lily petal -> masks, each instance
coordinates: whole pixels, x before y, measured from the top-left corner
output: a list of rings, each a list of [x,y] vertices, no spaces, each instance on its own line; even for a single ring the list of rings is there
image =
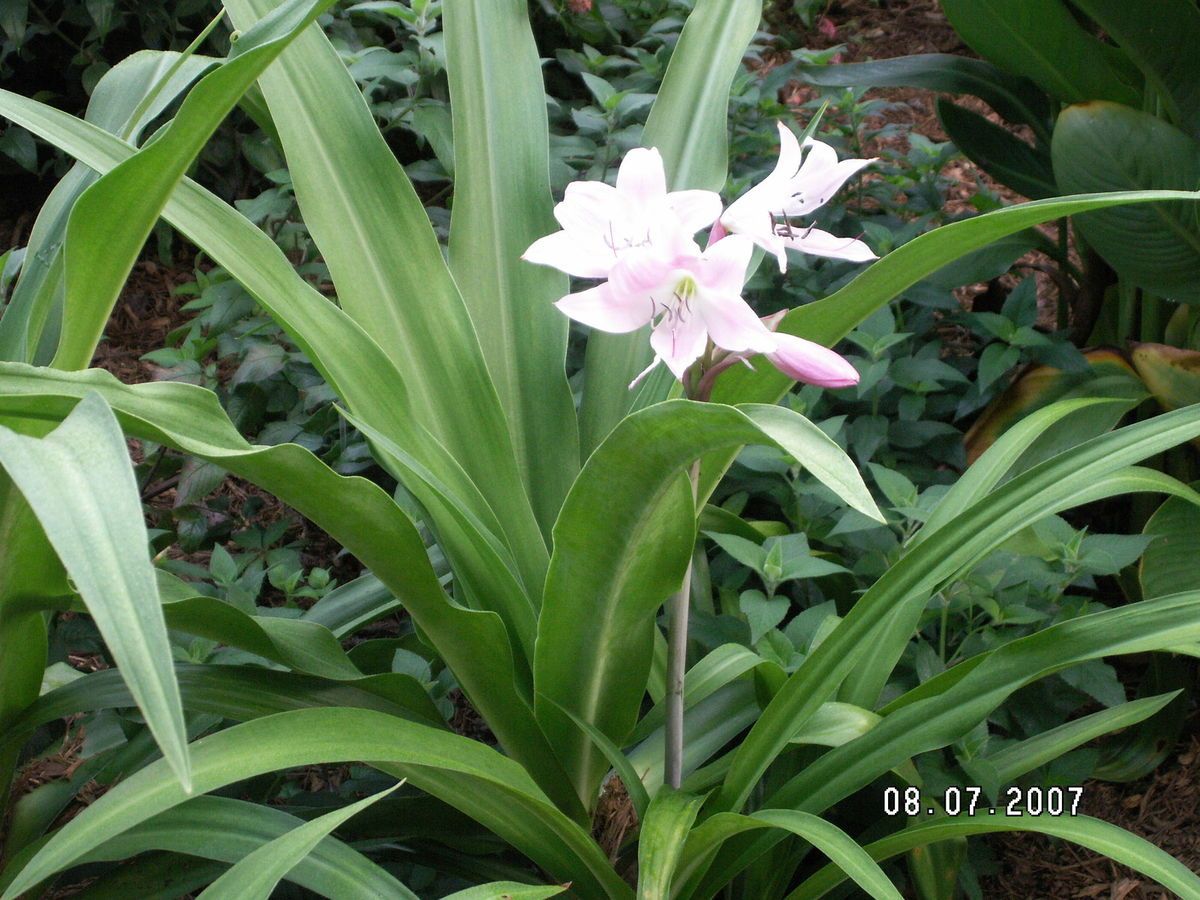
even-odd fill
[[[627,153],[622,162],[618,171],[616,189],[623,197],[627,197],[635,203],[648,207],[657,202],[662,201],[666,194],[666,186],[665,173],[661,156],[657,148],[635,148]]]
[[[769,361],[779,370],[793,379],[822,387],[839,388],[851,386],[859,382],[859,373],[848,361],[835,352],[819,344],[793,335],[776,333],[775,337],[778,343],[776,351],[765,354]]]
[[[810,228],[799,232],[792,238],[783,240],[787,246],[810,255],[841,259],[856,262],[870,261],[878,258],[868,245],[857,239],[840,237],[815,228]]]
[[[738,235],[731,235],[704,250],[700,265],[703,282],[716,293],[740,295],[746,279],[746,273],[753,254],[754,242],[751,238]]]
[[[700,316],[694,315],[682,320],[666,316],[654,329],[651,335],[651,344],[656,353],[668,366],[678,379],[682,380],[687,370],[703,353],[707,345],[708,337],[704,323]]]
[[[638,329],[651,321],[653,314],[653,307],[648,297],[638,297],[615,291],[608,281],[596,287],[566,295],[555,304],[559,310],[575,320],[596,329],[612,333],[627,333]]]
[[[706,295],[702,299],[699,312],[705,327],[714,344],[723,349],[736,352],[750,351],[761,352],[773,352],[778,346],[777,336],[767,329],[758,316],[738,294],[722,295]]]
[[[538,239],[525,252],[521,258],[530,262],[555,268],[570,275],[582,278],[605,278],[616,261],[616,254],[609,252],[599,252],[599,248],[577,239],[566,231],[559,231]]]
[[[721,213],[722,205],[719,194],[704,190],[686,190],[667,193],[666,200],[668,208],[674,213],[683,229],[691,234],[713,223]]]

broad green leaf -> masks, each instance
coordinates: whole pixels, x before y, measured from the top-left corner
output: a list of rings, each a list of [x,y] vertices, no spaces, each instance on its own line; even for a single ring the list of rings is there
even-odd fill
[[[1040,140],[1049,141],[1048,122],[1052,115],[1047,96],[1025,77],[1008,73],[983,60],[948,54],[921,54],[859,63],[835,65],[802,65],[797,70],[797,76],[810,83],[821,86],[912,87],[955,94],[970,94],[980,98],[1010,122],[1030,125]]]
[[[269,900],[279,882],[312,852],[333,831],[354,815],[396,790],[397,785],[304,823],[256,847],[198,895],[205,900]]]
[[[91,393],[50,435],[42,439],[23,436],[0,426],[0,464],[24,496],[85,603],[164,754],[186,790],[190,785],[187,742],[178,690],[171,662],[171,651],[159,601],[137,486],[124,438],[111,411],[101,398]]]
[[[537,596],[549,556],[526,492],[505,417],[467,307],[451,275],[419,197],[381,133],[351,74],[330,41],[316,27],[308,29],[259,80],[282,142],[300,211],[331,273],[340,305],[386,354],[402,377],[407,395],[406,413],[439,440],[492,504],[530,592]],[[225,5],[236,27],[245,28],[275,7],[275,0],[231,0]],[[329,347],[325,337],[326,353],[346,353],[343,347]],[[381,422],[364,415],[371,424],[382,428]]]
[[[1032,199],[1039,199],[1056,196],[1060,193],[1055,183],[1051,159],[1047,145],[1032,146],[1007,129],[997,125],[978,113],[943,99],[937,101],[938,117],[947,134],[964,155],[999,182]]]
[[[827,297],[790,311],[778,328],[782,332],[800,335],[828,346],[840,340],[860,322],[908,288],[941,267],[1004,236],[1044,222],[1097,209],[1125,204],[1173,201],[1192,203],[1200,199],[1200,192],[1166,191],[1136,191],[1117,193],[1083,195],[1019,204],[941,227],[917,237],[871,265],[848,284]],[[790,381],[771,366],[758,366],[755,373],[737,366],[723,374],[717,382],[713,398],[720,402],[775,402],[787,391]]]
[[[1092,102],[1068,107],[1058,118],[1051,147],[1056,180],[1064,191],[1075,192],[1167,189],[1194,190],[1200,182],[1200,142],[1153,115],[1114,103]],[[1176,300],[1200,303],[1200,287],[1195,276],[1200,266],[1200,206],[1181,201],[1090,212],[1075,219],[1083,236],[1117,272],[1142,288]]]
[[[248,87],[279,54],[293,37],[317,17],[334,0],[286,0],[276,12],[233,44],[228,60],[203,78],[188,95],[172,123],[132,159],[114,169],[85,190],[73,206],[67,226],[65,250],[65,290],[62,336],[53,362],[58,368],[79,369],[88,365],[123,284],[172,191],[217,126]]]
[[[679,584],[693,547],[695,518],[684,470],[701,454],[746,443],[763,443],[784,449],[806,465],[822,481],[865,513],[875,509],[869,494],[851,461],[826,435],[798,414],[779,408],[756,405],[735,409],[717,404],[677,400],[655,405],[626,418],[590,457],[569,495],[554,531],[554,550],[539,622],[534,674],[536,692],[592,724],[619,746],[633,729],[649,675],[655,610]],[[534,701],[538,717],[567,766],[582,798],[592,798],[606,765],[593,743],[554,708]]]
[[[1164,409],[1169,410],[1200,402],[1200,352],[1161,344],[1147,343],[1138,343],[1133,345],[1130,355],[1134,367],[1150,392]]]
[[[878,724],[881,719],[879,715],[864,708],[847,703],[837,701],[824,703],[791,739],[793,744],[811,744],[836,747],[862,735]]]
[[[1200,11],[1191,0],[1159,0],[1148,15],[1136,6],[1117,0],[1074,0],[1075,4],[1112,37],[1122,50],[1138,67],[1175,124],[1196,137],[1200,137],[1200,62],[1193,50],[1200,37]]]
[[[549,185],[548,126],[541,68],[524,0],[469,0],[445,5],[443,19],[454,135],[454,189],[449,248],[450,267],[466,304],[511,431],[517,457],[535,512],[547,536],[579,467],[579,438],[573,397],[564,374],[568,319],[552,305],[568,291],[568,279],[554,270],[522,261],[521,255],[537,238],[556,230]]]
[[[81,395],[93,389],[106,398],[130,433],[209,460],[269,491],[320,526],[368,567],[393,591],[454,672],[474,707],[482,714],[505,749],[530,769],[562,807],[581,817],[583,812],[549,744],[534,720],[530,704],[519,691],[509,635],[496,613],[468,610],[447,596],[434,572],[417,529],[395,502],[374,484],[362,478],[339,476],[297,444],[253,447],[239,435],[211,392],[191,385],[161,382],[127,387],[102,370],[71,373],[0,362],[0,414],[58,418],[66,414]]]
[[[1200,434],[1200,407],[1192,407],[1142,422],[1094,439],[1028,471],[974,505],[894,564],[858,601],[828,638],[814,650],[773,699],[738,750],[716,807],[726,809],[739,809],[762,774],[796,731],[836,689],[871,647],[865,638],[901,602],[923,601],[938,585],[1015,532],[1040,517],[1113,488],[1102,481],[1132,463]]]
[[[1157,536],[1146,549],[1139,567],[1139,577],[1143,597],[1150,598],[1200,588],[1200,577],[1196,570],[1196,561],[1200,552],[1200,507],[1183,499],[1171,497],[1150,517],[1143,529],[1144,534]]]
[[[1087,816],[1059,817],[1023,815],[1015,818],[965,818],[942,819],[909,827],[863,848],[873,860],[882,861],[915,848],[954,838],[988,833],[1031,831],[1066,840],[1096,852],[1153,879],[1182,897],[1200,896],[1200,877],[1160,848],[1116,825]],[[835,866],[827,866],[787,896],[787,900],[814,900],[825,895],[845,879],[846,875]]]
[[[229,728],[192,745],[195,791],[206,793],[259,774],[300,766],[367,759],[379,770],[403,778],[475,818],[554,875],[573,882],[574,889],[583,897],[628,898],[631,894],[590,836],[551,805],[521,766],[487,746],[452,733],[406,722],[373,711],[346,709],[307,709],[278,714]],[[135,773],[110,790],[59,831],[21,871],[2,897],[11,900],[49,875],[68,866],[109,839],[188,799],[161,761]]]
[[[796,810],[766,809],[749,815],[719,813],[707,819],[689,835],[677,876],[681,882],[692,873],[696,866],[732,837],[756,830],[771,828],[797,835],[810,843],[829,858],[840,874],[851,879],[872,897],[881,900],[900,900],[901,894],[865,850],[841,829],[813,814]]]
[[[739,69],[745,52],[760,23],[763,0],[698,0],[687,20],[674,51],[642,135],[642,146],[657,148],[662,155],[670,190],[696,189],[721,190],[727,178],[728,109],[731,84]],[[628,386],[653,358],[646,328],[621,336],[592,330],[588,338],[580,422],[582,452],[585,459],[629,411],[634,397]]]
[[[1100,99],[1135,105],[1141,102],[1137,70],[1113,47],[1107,46],[1084,29],[1061,0],[942,0],[942,8],[957,33],[973,50],[1009,73],[1030,78],[1055,97],[1068,103]]]
[[[637,894],[638,900],[662,900],[671,896],[672,879],[686,840],[704,801],[704,797],[683,793],[665,786],[659,789],[641,823],[638,841],[638,879]]]
[[[352,581],[339,586],[319,600],[302,615],[303,620],[323,625],[340,638],[344,637],[400,608],[401,604],[374,574],[367,573]]]
[[[76,164],[57,184],[40,209],[31,233],[20,275],[0,323],[0,359],[28,362],[48,362],[57,343],[61,323],[52,319],[52,311],[61,291],[62,267],[61,251],[70,210],[83,191],[98,177],[83,164]],[[200,75],[218,60],[194,55],[184,58],[177,52],[144,50],[131,54],[103,75],[92,93],[85,116],[88,121],[127,141],[136,142],[144,129]]]

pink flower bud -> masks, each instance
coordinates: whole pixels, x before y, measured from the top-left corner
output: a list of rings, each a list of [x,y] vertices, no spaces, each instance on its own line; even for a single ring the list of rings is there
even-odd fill
[[[802,382],[828,388],[842,388],[857,384],[860,378],[859,373],[849,362],[837,353],[814,342],[795,336],[776,332],[775,336],[777,341],[777,351],[764,354],[774,366],[789,377]]]

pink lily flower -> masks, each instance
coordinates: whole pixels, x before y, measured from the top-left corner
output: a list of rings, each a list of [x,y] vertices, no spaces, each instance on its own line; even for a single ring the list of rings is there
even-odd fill
[[[615,187],[599,181],[578,181],[567,185],[564,200],[555,207],[554,214],[562,229],[535,241],[521,257],[527,261],[553,267],[568,274],[584,278],[605,278],[623,255],[653,243],[656,222],[691,234],[708,225],[720,214],[721,200],[715,192],[700,190],[668,192],[662,158],[657,149],[636,148],[626,155],[619,168]]]
[[[793,335],[776,333],[777,349],[764,355],[780,371],[792,379],[805,383],[830,388],[841,388],[856,385],[860,379],[859,373],[850,362],[832,350],[814,342]]]
[[[806,254],[863,262],[878,258],[865,243],[853,238],[843,238],[815,228],[792,225],[791,219],[809,214],[825,204],[850,177],[875,160],[871,159],[850,159],[839,161],[832,147],[810,138],[801,145],[791,130],[781,123],[777,123],[780,137],[780,157],[771,174],[732,203],[718,219],[713,238],[718,239],[726,232],[746,235],[763,249],[777,257],[780,272],[786,271],[786,249],[790,247]]]
[[[754,246],[745,238],[728,238],[702,251],[682,229],[663,229],[654,243],[628,252],[611,271],[609,280],[593,288],[567,295],[555,305],[569,317],[597,329],[617,333],[630,332],[653,322],[651,344],[657,356],[651,368],[662,360],[680,380],[691,365],[706,352],[710,339],[715,346],[731,352],[771,352],[777,349],[776,338],[740,295]]]

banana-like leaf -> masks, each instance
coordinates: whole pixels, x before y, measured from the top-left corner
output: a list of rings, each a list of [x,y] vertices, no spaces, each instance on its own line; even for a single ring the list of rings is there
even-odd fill
[[[1119,44],[1121,49],[1139,68],[1174,123],[1195,137],[1200,138],[1200,61],[1193,50],[1200,39],[1200,10],[1189,0],[1159,0],[1149,16],[1136,6],[1116,0],[1074,0],[1075,4]]]
[[[69,214],[76,200],[98,177],[83,164],[76,164],[57,184],[40,209],[29,239],[20,275],[0,323],[0,359],[27,362],[48,362],[57,343],[61,323],[51,317],[61,289],[62,261],[61,253]],[[126,141],[137,142],[145,128],[201,74],[220,61],[195,55],[185,57],[178,52],[141,50],[125,58],[102,76],[93,90],[84,118]],[[48,347],[42,344],[44,328]]]
[[[386,142],[346,65],[319,27],[302,34],[259,81],[282,141],[301,214],[331,273],[341,307],[373,338],[400,373],[408,394],[408,413],[445,446],[491,503],[531,593],[539,594],[548,556],[518,465],[509,429],[467,306],[453,279],[418,195]],[[276,0],[231,0],[225,5],[236,26],[244,29],[277,5]],[[329,347],[327,352],[345,354],[344,347]],[[382,423],[364,415],[375,427]]]
[[[1068,107],[1058,118],[1051,147],[1055,176],[1062,190],[1072,192],[1170,189],[1193,190],[1200,181],[1200,142],[1153,115],[1123,105],[1096,101]],[[1174,202],[1088,213],[1077,218],[1076,225],[1092,247],[1120,274],[1142,288],[1176,300],[1200,304],[1200,286],[1195,275],[1200,269],[1200,207],[1191,202]]]
[[[638,877],[637,900],[660,900],[671,897],[671,883],[686,840],[704,801],[702,797],[663,787],[656,794],[641,824],[638,843]]]
[[[721,190],[727,178],[728,106],[731,84],[740,67],[742,58],[760,23],[763,0],[698,0],[682,31],[641,137],[644,146],[657,148],[662,153],[669,188]],[[589,334],[580,418],[582,452],[586,459],[631,408],[634,397],[628,386],[653,358],[646,328],[627,334],[618,335],[595,331]]]
[[[1110,348],[1098,348],[1085,352],[1089,368],[1080,372],[1070,372],[1044,365],[1031,366],[1020,373],[1009,387],[992,402],[972,425],[964,439],[968,461],[973,465],[993,444],[1001,434],[1036,411],[1056,402],[1079,398],[1100,398],[1118,401],[1108,405],[1097,405],[1079,414],[1039,439],[1040,456],[1057,450],[1061,441],[1070,441],[1084,426],[1085,418],[1089,429],[1104,431],[1114,426],[1122,416],[1146,397],[1146,387],[1139,375],[1123,354]]]
[[[750,832],[770,828],[799,836],[828,856],[837,870],[877,900],[900,900],[902,895],[864,849],[842,830],[813,814],[797,810],[765,809],[749,815],[719,813],[709,818],[690,832],[676,876],[678,884],[693,875],[698,866],[729,839]]]
[[[228,61],[205,76],[188,95],[174,120],[129,161],[113,169],[84,191],[70,212],[64,253],[65,291],[62,334],[53,364],[60,368],[79,369],[87,366],[126,279],[174,188],[217,126],[245,91],[291,41],[334,0],[287,0],[271,15],[234,42]]]
[[[1144,534],[1157,536],[1146,549],[1139,565],[1139,577],[1143,597],[1150,598],[1200,588],[1200,577],[1196,570],[1196,560],[1200,550],[1200,510],[1196,505],[1179,498],[1171,497],[1150,517],[1143,529]]]
[[[162,615],[136,483],[123,436],[111,410],[99,396],[91,394],[47,438],[31,438],[0,427],[0,464],[27,500],[88,608],[167,760],[185,787],[190,784],[186,733],[165,623]]]
[[[351,817],[394,791],[399,784],[299,825],[253,849],[199,895],[198,900],[269,900],[279,882],[292,870],[312,853],[321,842]],[[415,896],[406,890],[402,895]]]
[[[454,189],[449,248],[450,268],[466,303],[511,430],[517,456],[534,509],[547,536],[579,467],[579,437],[573,397],[564,372],[569,321],[552,304],[568,292],[568,278],[554,270],[521,261],[522,252],[536,239],[556,229],[549,186],[548,126],[541,68],[524,0],[473,0],[445,5],[443,17],[454,139]]]
[[[1025,77],[1008,73],[983,60],[948,54],[920,54],[866,62],[836,65],[804,65],[797,68],[797,76],[810,83],[821,86],[912,87],[955,94],[970,94],[980,98],[1010,122],[1031,125],[1040,140],[1049,141],[1048,121],[1052,118],[1052,110],[1045,93]]]
[[[866,638],[898,603],[925,596],[953,574],[1032,521],[1111,487],[1103,484],[1103,479],[1144,458],[1200,434],[1200,407],[1187,408],[1094,439],[1028,471],[973,506],[893,565],[859,600],[830,636],[809,656],[775,696],[737,751],[726,784],[716,802],[717,808],[739,809],[765,770],[787,744],[789,738],[837,688],[859,660],[872,649]]]
[[[417,529],[395,502],[377,486],[363,478],[339,476],[299,445],[251,446],[239,435],[211,392],[191,385],[161,382],[127,387],[102,370],[71,373],[0,362],[0,413],[39,418],[61,418],[89,389],[100,393],[114,408],[128,432],[209,460],[269,491],[323,528],[365,564],[393,591],[456,674],[465,691],[508,752],[530,768],[562,807],[580,818],[584,815],[557,759],[535,721],[529,703],[519,691],[509,635],[496,613],[464,609],[446,595],[432,567]]]
[[[192,745],[193,778],[196,791],[205,793],[259,774],[299,766],[368,759],[374,767],[401,778],[471,815],[555,876],[572,882],[574,891],[584,898],[629,898],[632,894],[590,836],[551,805],[521,766],[491,748],[446,731],[430,728],[370,711],[347,709],[308,709],[278,714],[229,728]],[[54,835],[17,875],[3,895],[3,900],[12,900],[54,873],[73,864],[107,840],[188,799],[162,762],[146,767],[115,786]]]
[[[1023,815],[1008,819],[973,818],[944,819],[912,826],[864,847],[873,860],[882,861],[915,848],[954,838],[992,833],[1030,831],[1066,840],[1092,850],[1151,878],[1182,897],[1200,896],[1200,877],[1160,848],[1116,825],[1087,816],[1061,817]],[[835,866],[827,866],[788,895],[786,900],[814,900],[825,895],[845,879],[846,875]]]
[[[558,710],[559,705],[593,725],[619,746],[629,736],[646,689],[655,627],[654,613],[669,593],[678,588],[694,544],[695,524],[690,485],[682,473],[701,453],[747,443],[763,443],[787,450],[830,488],[866,514],[880,515],[856,468],[836,444],[808,420],[783,408],[752,405],[739,409],[681,400],[655,405],[626,418],[589,459],[567,499],[554,531],[554,550],[540,617],[534,670],[537,716],[564,762],[585,804],[590,802],[607,765],[592,741]]]
[[[1149,343],[1134,343],[1130,355],[1133,366],[1149,391],[1164,409],[1170,410],[1200,402],[1200,352],[1161,344]]]
[[[1030,78],[1054,97],[1069,103],[1100,99],[1135,105],[1140,103],[1139,76],[1135,67],[1115,48],[1102,42],[1084,29],[1061,0],[942,0],[942,8],[957,33],[973,50],[1009,73]]]
[[[978,113],[944,99],[939,99],[937,103],[938,117],[947,134],[964,155],[998,181],[1032,200],[1056,196],[1060,193],[1055,183],[1051,158],[1047,145],[1033,146]]]

